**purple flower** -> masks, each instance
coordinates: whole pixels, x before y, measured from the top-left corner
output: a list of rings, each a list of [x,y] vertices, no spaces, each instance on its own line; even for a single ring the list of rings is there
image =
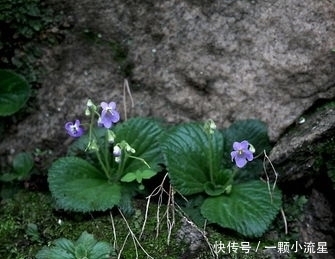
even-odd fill
[[[110,102],[109,104],[105,102],[102,102],[100,105],[103,110],[102,110],[100,118],[98,120],[98,124],[99,126],[103,126],[106,128],[110,128],[112,127],[114,123],[116,123],[120,120],[120,116],[117,110],[116,109],[116,103],[114,102]]]
[[[235,142],[233,143],[233,147],[234,151],[231,152],[231,154],[232,162],[235,158],[235,162],[237,166],[237,167],[241,168],[245,166],[247,162],[248,161],[252,161],[253,159],[253,154],[249,149],[249,145],[250,145],[248,141],[245,140],[241,142]]]
[[[79,137],[83,135],[84,131],[81,125],[79,120],[76,120],[75,123],[69,122],[68,122],[65,124],[65,128],[68,134],[73,137]]]

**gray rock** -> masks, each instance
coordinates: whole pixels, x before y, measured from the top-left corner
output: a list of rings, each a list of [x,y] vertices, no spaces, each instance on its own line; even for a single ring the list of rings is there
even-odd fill
[[[335,129],[335,109],[332,103],[309,113],[298,121],[278,142],[271,151],[270,159],[279,176],[278,183],[285,193],[305,193],[308,197],[308,201],[303,212],[303,220],[299,225],[299,231],[300,243],[313,242],[315,246],[315,253],[310,253],[313,259],[322,258],[334,258],[335,254],[335,244],[334,240],[335,232],[334,222],[335,220],[334,209],[335,205],[333,201],[335,190],[335,181],[331,180],[334,165]],[[323,254],[317,252],[318,242],[326,242],[327,253]]]
[[[298,181],[300,184],[300,188],[305,189],[311,186],[322,171],[322,165],[324,159],[325,161],[324,153],[331,152],[328,146],[334,142],[335,134],[335,107],[329,108],[326,107],[322,109],[321,108],[300,120],[298,120],[296,125],[276,143],[269,157],[279,174],[279,182],[286,185],[295,185]]]
[[[335,243],[334,238],[335,234],[334,219],[334,208],[331,204],[328,198],[318,190],[313,189],[310,196],[309,200],[304,213],[305,215],[304,219],[300,226],[299,230],[300,230],[301,241],[306,243],[310,242],[315,243],[315,253],[311,253],[312,259],[330,259],[334,258],[335,254]],[[319,242],[324,242],[324,253],[320,253],[320,250],[316,250],[319,246]]]
[[[121,105],[123,92],[122,88],[124,77],[128,78],[135,104],[131,110],[128,102],[128,115],[161,117],[172,123],[193,120],[202,121],[212,117],[219,127],[226,126],[237,119],[259,118],[268,124],[271,140],[277,140],[286,127],[291,124],[318,98],[331,98],[335,96],[334,75],[335,52],[331,51],[335,46],[335,6],[331,1],[301,0],[274,1],[229,1],[215,0],[206,2],[196,0],[146,1],[124,0],[106,1],[77,0],[69,1],[47,0],[68,16],[64,41],[61,45],[45,49],[45,56],[41,61],[48,71],[37,94],[34,104],[38,109],[19,123],[0,144],[1,154],[16,153],[23,149],[65,146],[64,122],[82,116],[88,97],[96,102],[113,100],[117,102],[124,118],[124,112]],[[90,38],[82,36],[88,28],[95,36]]]
[[[270,136],[273,141],[306,109],[318,98],[329,98],[335,95],[334,74],[335,55],[331,50],[335,45],[335,22],[333,18],[335,11],[335,5],[329,1],[302,1],[297,0],[281,1],[195,1],[174,1],[100,1],[92,5],[91,1],[71,1],[78,18],[78,25],[94,28],[108,38],[113,38],[126,43],[129,50],[129,58],[134,65],[131,80],[146,89],[151,89],[150,96],[158,103],[151,103],[150,115],[165,117],[174,122],[186,120],[203,120],[209,117],[213,119],[220,125],[226,125],[237,119],[258,118],[269,124]]]

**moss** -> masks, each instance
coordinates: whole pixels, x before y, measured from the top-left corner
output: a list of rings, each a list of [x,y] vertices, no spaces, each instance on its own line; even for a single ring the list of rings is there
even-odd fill
[[[2,201],[2,209],[0,213],[0,219],[2,223],[0,229],[0,238],[2,245],[0,249],[0,258],[16,259],[23,258],[27,259],[33,258],[40,249],[55,239],[63,237],[76,241],[83,231],[93,234],[98,241],[116,242],[117,252],[124,246],[121,258],[136,258],[136,248],[140,258],[148,258],[139,246],[135,247],[134,242],[129,234],[128,227],[117,210],[112,213],[116,230],[117,240],[114,239],[111,216],[109,212],[87,214],[57,211],[53,210],[53,201],[49,194],[33,192],[22,190],[16,194],[13,198]],[[198,250],[192,253],[187,242],[180,242],[177,238],[177,232],[181,225],[181,215],[176,212],[175,225],[173,229],[169,245],[166,244],[168,240],[166,219],[164,215],[167,206],[162,205],[159,214],[161,218],[158,237],[156,239],[157,213],[157,204],[152,203],[149,210],[147,224],[142,237],[139,241],[142,247],[154,258],[165,258],[169,259],[180,258],[212,258],[209,247],[205,244]],[[282,235],[278,234],[283,232],[282,227],[282,219],[278,216],[278,221],[269,233],[262,238],[248,239],[221,228],[206,227],[206,232],[211,245],[222,243],[226,245],[230,242],[250,242],[251,248],[250,253],[246,254],[242,252],[226,254],[220,253],[218,258],[244,258],[248,259],[269,257],[263,251],[265,245],[274,245],[279,241],[285,241]],[[136,200],[135,212],[127,221],[135,236],[139,237],[145,215],[145,200]],[[37,225],[37,233],[31,233],[31,227]],[[292,209],[296,213],[301,212],[300,207],[296,210]],[[259,241],[259,251],[254,252]],[[296,216],[292,214],[292,220]],[[30,225],[30,231],[27,230]]]
[[[51,200],[49,197],[42,194],[23,191],[16,194],[13,198],[1,201],[2,209],[0,213],[0,221],[6,224],[1,224],[0,237],[2,245],[0,251],[1,258],[33,258],[32,254],[37,250],[40,240],[36,241],[31,240],[26,231],[29,223],[36,223],[38,227],[49,223],[54,219],[51,208]]]

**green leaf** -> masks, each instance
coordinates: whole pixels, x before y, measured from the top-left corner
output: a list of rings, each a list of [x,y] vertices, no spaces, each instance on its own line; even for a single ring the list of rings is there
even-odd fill
[[[205,192],[210,196],[217,196],[223,194],[226,190],[226,186],[222,185],[215,185],[210,182],[206,182],[208,183],[205,183],[204,188]]]
[[[216,223],[223,227],[232,229],[248,237],[259,237],[266,231],[278,212],[281,206],[281,193],[276,189],[272,194],[272,200],[267,186],[268,185],[259,181],[254,181],[250,182],[233,185],[230,194],[214,197],[207,198],[201,206],[201,212],[203,216],[213,223]]]
[[[100,259],[112,258],[111,256],[110,258],[111,251],[112,253],[112,248],[110,244],[106,242],[99,242],[94,245],[94,246],[91,250],[89,254],[89,258]]]
[[[26,233],[29,237],[30,239],[34,241],[38,241],[40,238],[40,237],[37,225],[33,223],[28,223],[26,229]]]
[[[53,242],[51,247],[45,247],[37,253],[36,258],[39,259],[77,259],[81,258],[98,259],[109,258],[113,249],[109,243],[105,242],[99,242],[95,240],[93,235],[88,233],[84,231],[75,243],[67,239],[63,238],[58,239]]]
[[[75,257],[78,258],[88,258],[87,255],[88,257],[88,253],[86,247],[82,244],[80,244],[76,246],[75,249]]]
[[[20,153],[17,155],[15,157],[13,161],[13,168],[15,172],[18,176],[18,180],[21,180],[27,178],[34,165],[34,161],[32,155],[29,153],[27,153],[23,152],[25,153]]]
[[[10,182],[14,180],[17,180],[18,177],[19,176],[14,173],[4,173],[0,175],[0,181],[6,182]]]
[[[223,155],[222,151],[223,143],[222,135],[217,131],[212,135],[212,146],[210,143],[202,125],[191,123],[174,127],[162,137],[162,148],[167,160],[167,165],[172,185],[180,192],[185,195],[189,195],[203,192],[205,191],[204,184],[211,181],[209,172],[211,163],[214,179],[214,181],[220,182],[223,171],[221,162]],[[212,155],[211,162],[210,159],[210,151]]]
[[[39,259],[76,259],[74,255],[75,248],[73,242],[67,239],[63,238],[60,238],[52,242],[52,246],[50,247],[44,247],[36,254],[36,258]]]
[[[141,176],[141,179],[149,179],[155,175],[156,175],[156,172],[152,170],[148,169],[141,171],[139,171],[139,175]]]
[[[54,162],[49,170],[48,179],[50,189],[53,196],[56,200],[59,206],[64,209],[69,210],[85,212],[94,211],[103,211],[111,208],[118,204],[121,198],[121,186],[117,184],[109,182],[103,173],[86,161],[80,158],[74,157],[63,157]]]
[[[76,259],[74,255],[69,253],[66,251],[58,247],[54,247],[50,248],[48,247],[44,247],[35,255],[36,259]]]
[[[131,182],[135,180],[139,183],[141,183],[143,179],[149,179],[157,173],[149,169],[144,169],[146,170],[136,170],[136,172],[130,172],[123,176],[121,179],[122,182]]]
[[[21,76],[13,72],[8,70],[4,70],[0,69],[0,116],[5,116],[13,114],[16,112],[25,104],[29,97],[30,93],[30,87],[27,81]]]
[[[162,130],[158,124],[158,123],[151,119],[143,118],[131,118],[125,122],[118,125],[113,129],[116,135],[115,143],[122,142],[120,141],[125,140],[136,152],[133,156],[139,157],[145,160],[151,167],[155,171],[159,170],[158,164],[162,162],[163,158],[158,139],[162,132]],[[133,158],[129,158],[125,164],[124,173],[125,174],[128,172],[134,172],[139,169],[147,169],[147,166],[143,162]]]
[[[53,243],[56,247],[61,248],[63,250],[73,254],[75,250],[75,246],[73,242],[65,238],[58,238],[60,239],[56,239]]]
[[[137,176],[136,178],[136,173],[132,172],[130,172],[128,173],[121,178],[121,181],[124,182],[131,182],[135,180],[136,180]]]

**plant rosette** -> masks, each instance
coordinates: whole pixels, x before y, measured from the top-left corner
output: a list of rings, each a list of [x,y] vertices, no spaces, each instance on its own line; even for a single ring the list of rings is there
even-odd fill
[[[196,123],[177,125],[164,134],[162,141],[162,149],[167,161],[167,166],[172,186],[189,201],[185,208],[186,214],[199,216],[195,221],[199,221],[199,217],[206,219],[211,223],[215,223],[223,227],[232,229],[246,236],[253,237],[261,236],[267,229],[281,208],[281,194],[279,190],[269,188],[269,184],[260,181],[263,165],[263,161],[257,158],[261,155],[254,156],[255,150],[269,150],[270,146],[265,125],[257,120],[238,121],[226,130],[217,131],[214,122],[210,120],[204,126]],[[189,204],[195,204],[191,212]]]
[[[68,156],[60,158],[54,162],[49,170],[48,179],[50,189],[59,207],[68,210],[84,212],[95,211],[103,211],[117,206],[126,208],[130,206],[132,196],[144,189],[142,181],[155,175],[158,170],[158,164],[161,160],[161,151],[158,142],[158,138],[161,133],[161,127],[153,120],[141,118],[133,118],[119,124],[120,116],[114,102],[102,102],[99,107],[89,100],[84,114],[90,118],[88,125],[81,124],[80,120],[65,123],[65,130],[71,136],[78,139],[68,151]],[[131,177],[134,173],[136,177]]]
[[[70,240],[65,238],[60,238],[55,240],[48,246],[43,247],[36,255],[36,259],[61,259],[59,258],[68,259],[82,259],[87,258],[94,259],[109,258],[115,252],[110,243],[102,241],[97,241],[92,234],[90,234],[84,231],[79,238],[75,241]]]

